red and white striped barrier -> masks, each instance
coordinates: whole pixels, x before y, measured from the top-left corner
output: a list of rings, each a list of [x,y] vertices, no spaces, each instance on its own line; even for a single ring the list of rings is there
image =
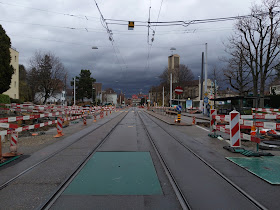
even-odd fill
[[[231,111],[233,112],[230,112],[230,144],[231,147],[240,147],[241,145],[240,130],[240,126],[239,122],[240,116],[239,112],[235,111]]]
[[[62,132],[63,120],[62,118],[58,118],[57,123],[57,135],[53,136],[56,138],[60,137],[64,135]]]
[[[280,112],[280,109],[265,108],[252,108],[252,111],[256,111],[270,113]]]
[[[42,127],[54,124],[58,123],[57,122],[57,120],[52,120],[54,121],[49,121],[44,123],[40,123],[32,125],[24,126],[25,127],[20,127],[16,129],[15,130],[15,131],[20,132],[24,131],[31,130]],[[79,115],[81,116],[69,117],[63,119],[65,120],[73,120],[82,118],[85,115]],[[11,130],[7,130],[5,131],[0,131],[0,135],[4,135],[11,134],[12,131]]]
[[[83,118],[83,124],[86,125],[87,125],[87,120],[85,115]]]
[[[217,113],[216,109],[211,109],[210,112],[210,131],[213,132],[214,130],[215,120],[214,116],[218,115],[217,114]]]
[[[17,151],[18,136],[18,132],[14,131],[13,130],[11,134],[10,147],[10,152],[12,153],[16,153]]]

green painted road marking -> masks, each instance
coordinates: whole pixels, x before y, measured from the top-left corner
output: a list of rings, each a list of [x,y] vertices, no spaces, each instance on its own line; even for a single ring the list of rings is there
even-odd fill
[[[263,179],[271,184],[280,184],[280,156],[274,156],[270,157],[225,157],[229,160],[259,177]]]
[[[136,195],[151,195],[162,194],[162,191],[156,172],[149,152],[96,152],[90,160],[63,193],[65,195]]]
[[[17,156],[14,157],[10,158],[9,158],[4,162],[0,164],[0,167],[13,161],[19,158],[20,156],[21,155]]]

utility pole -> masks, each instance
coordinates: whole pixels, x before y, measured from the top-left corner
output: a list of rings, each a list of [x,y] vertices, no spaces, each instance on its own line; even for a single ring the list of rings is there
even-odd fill
[[[207,43],[205,43],[205,68],[204,66],[205,72],[205,91],[204,89],[205,94],[203,94],[207,97],[208,97],[207,92]],[[207,113],[206,105],[208,104],[204,103],[204,114],[208,114]]]
[[[75,82],[76,78],[75,76],[74,79],[74,107],[76,103],[75,104],[76,98],[76,80]]]
[[[204,79],[203,75],[204,63],[204,52],[202,52],[202,58],[201,69],[200,84],[200,108],[202,112],[204,110],[203,103],[203,83]]]
[[[170,74],[170,108],[172,105],[172,71]]]

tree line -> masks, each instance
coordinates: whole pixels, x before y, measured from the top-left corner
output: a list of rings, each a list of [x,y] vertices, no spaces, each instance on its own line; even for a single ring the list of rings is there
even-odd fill
[[[62,90],[66,90],[71,83],[68,80],[68,73],[66,69],[58,56],[50,52],[36,51],[29,61],[27,69],[23,64],[19,64],[19,101],[26,102],[24,101],[39,102],[36,98],[36,94],[40,93],[40,96],[43,100],[43,104],[45,104],[49,98],[53,96],[57,93],[61,93]],[[11,58],[10,53],[11,43],[10,39],[1,25],[0,26],[0,94],[10,89],[11,81],[14,70],[11,64]],[[92,98],[92,84],[96,81],[93,77],[92,79],[90,70],[84,70],[82,69],[79,76],[76,77],[77,99]]]
[[[212,70],[209,75],[209,79],[216,80],[219,88],[229,86],[235,90],[239,96],[245,96],[249,94],[255,96],[260,96],[261,98],[259,106],[264,107],[264,101],[263,97],[268,89],[268,86],[274,82],[280,80],[280,61],[279,57],[280,49],[280,36],[279,32],[280,18],[280,11],[277,10],[280,6],[280,0],[263,0],[261,4],[253,4],[250,11],[250,15],[241,17],[235,22],[233,33],[224,44],[227,56],[219,58],[222,64],[212,66]],[[185,83],[193,79],[192,71],[188,67],[184,69],[181,65],[176,74],[181,78],[177,82],[178,85]],[[164,86],[168,88],[167,84],[169,75],[167,67],[160,76],[161,80],[161,87]],[[150,88],[155,90],[155,87]]]

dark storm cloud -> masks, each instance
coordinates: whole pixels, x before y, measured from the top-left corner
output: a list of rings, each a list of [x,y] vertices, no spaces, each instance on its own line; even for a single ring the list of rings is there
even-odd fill
[[[201,72],[201,52],[205,51],[204,43],[208,43],[208,69],[220,63],[219,57],[225,56],[223,42],[232,32],[232,26],[234,22],[211,24],[194,25],[187,27],[152,27],[156,31],[153,44],[148,59],[147,27],[138,27],[136,22],[134,31],[128,31],[126,26],[108,25],[113,33],[115,49],[111,44],[105,31],[100,22],[100,16],[93,0],[74,1],[48,0],[37,1],[33,0],[27,1],[14,1],[2,0],[0,4],[0,23],[10,37],[13,45],[20,52],[20,62],[28,67],[28,61],[34,54],[36,50],[53,53],[60,58],[68,71],[70,78],[78,75],[81,69],[88,69],[92,71],[92,76],[102,83],[104,88],[112,87],[129,95],[140,92],[147,92],[150,86],[159,84],[158,77],[167,65],[167,58],[171,54],[170,47],[176,47],[175,53],[180,55],[181,63],[189,66],[196,76]],[[207,18],[224,17],[248,14],[251,1],[245,1],[241,0],[233,1],[215,0],[211,1],[205,0],[200,1],[196,0],[164,0],[158,21],[203,19]],[[105,18],[148,21],[150,1],[122,0],[117,1],[113,0],[97,1]],[[152,1],[151,10],[151,21],[157,20],[161,0]],[[97,46],[98,50],[93,50],[91,46]],[[37,8],[42,10],[30,9]]]

